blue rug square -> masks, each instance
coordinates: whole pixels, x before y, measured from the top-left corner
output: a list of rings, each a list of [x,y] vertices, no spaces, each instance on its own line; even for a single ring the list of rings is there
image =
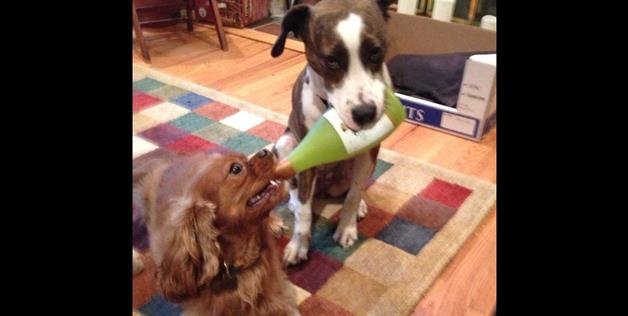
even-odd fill
[[[381,240],[391,245],[399,248],[411,254],[416,255],[424,245],[428,243],[437,232],[435,229],[427,228],[404,220],[397,217],[394,217],[387,227],[382,229],[376,238]]]
[[[377,159],[376,165],[373,173],[371,177],[374,180],[378,179],[379,177],[380,176],[393,166],[393,164],[380,159]]]
[[[160,296],[155,296],[147,303],[138,309],[143,315],[148,316],[178,316],[182,314],[182,309],[178,306],[166,300]]]
[[[203,105],[213,102],[213,100],[197,94],[192,92],[183,95],[173,100],[173,103],[183,106],[191,110],[195,109]]]

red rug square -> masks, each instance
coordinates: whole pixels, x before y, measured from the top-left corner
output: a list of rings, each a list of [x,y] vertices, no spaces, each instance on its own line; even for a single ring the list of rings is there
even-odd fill
[[[443,227],[447,222],[456,212],[456,208],[435,201],[424,197],[420,195],[415,195],[405,203],[399,210],[397,214],[398,217],[422,226],[439,230],[439,229]]]
[[[302,316],[306,316],[310,315],[313,316],[324,315],[347,316],[352,316],[353,314],[347,311],[341,307],[334,303],[324,298],[314,295],[309,297],[305,300],[299,305],[299,310]]]
[[[367,215],[363,219],[359,220],[358,225],[358,231],[362,234],[369,237],[374,237],[393,219],[394,215],[384,211],[372,206],[369,206]]]
[[[308,260],[287,268],[287,272],[290,280],[295,284],[311,293],[315,293],[332,275],[342,267],[342,263],[337,261],[333,258],[321,252],[310,249],[308,256]]]
[[[219,121],[240,111],[238,109],[233,107],[219,102],[212,102],[208,104],[200,107],[194,110],[197,114],[207,117],[215,121]]]
[[[275,142],[284,132],[287,126],[267,120],[257,125],[246,131],[251,134],[266,140],[270,142]]]
[[[435,178],[429,185],[420,192],[421,197],[422,196],[455,208],[458,208],[472,192],[472,190],[456,184],[451,183]]]
[[[166,147],[175,151],[182,154],[187,154],[192,153],[196,151],[206,151],[214,148],[220,146],[194,135],[187,135],[173,142],[166,145]]]
[[[132,99],[133,112],[135,113],[140,111],[144,109],[157,104],[163,102],[162,100],[142,92],[138,92],[140,93],[134,93]]]

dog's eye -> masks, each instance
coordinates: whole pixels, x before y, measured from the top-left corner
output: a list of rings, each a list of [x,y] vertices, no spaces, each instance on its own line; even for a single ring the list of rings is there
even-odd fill
[[[232,174],[236,175],[240,173],[243,169],[242,165],[238,163],[233,163],[230,167],[230,174]]]
[[[325,59],[327,67],[332,70],[337,70],[340,68],[339,63],[336,57],[332,56],[327,56]]]
[[[369,56],[370,61],[374,63],[378,63],[381,62],[383,51],[380,47],[373,47],[369,50],[370,58]]]

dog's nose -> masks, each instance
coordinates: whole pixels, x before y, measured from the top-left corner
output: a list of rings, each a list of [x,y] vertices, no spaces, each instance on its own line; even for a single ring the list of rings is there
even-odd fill
[[[265,158],[271,156],[272,154],[269,150],[265,149],[262,149],[256,153],[256,156],[259,158]]]
[[[361,126],[370,123],[375,119],[376,111],[376,107],[371,104],[362,104],[352,109],[352,116],[354,121]]]

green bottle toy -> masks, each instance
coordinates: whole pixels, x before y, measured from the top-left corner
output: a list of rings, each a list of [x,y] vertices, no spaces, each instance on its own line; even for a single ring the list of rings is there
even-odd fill
[[[275,169],[275,176],[282,179],[287,179],[304,170],[317,166],[350,158],[362,153],[378,144],[395,130],[406,117],[404,108],[400,101],[394,94],[391,88],[387,88],[385,98],[385,114],[371,128],[355,132],[344,127],[338,113],[332,108],[325,112],[295,149],[285,158],[278,163]]]

